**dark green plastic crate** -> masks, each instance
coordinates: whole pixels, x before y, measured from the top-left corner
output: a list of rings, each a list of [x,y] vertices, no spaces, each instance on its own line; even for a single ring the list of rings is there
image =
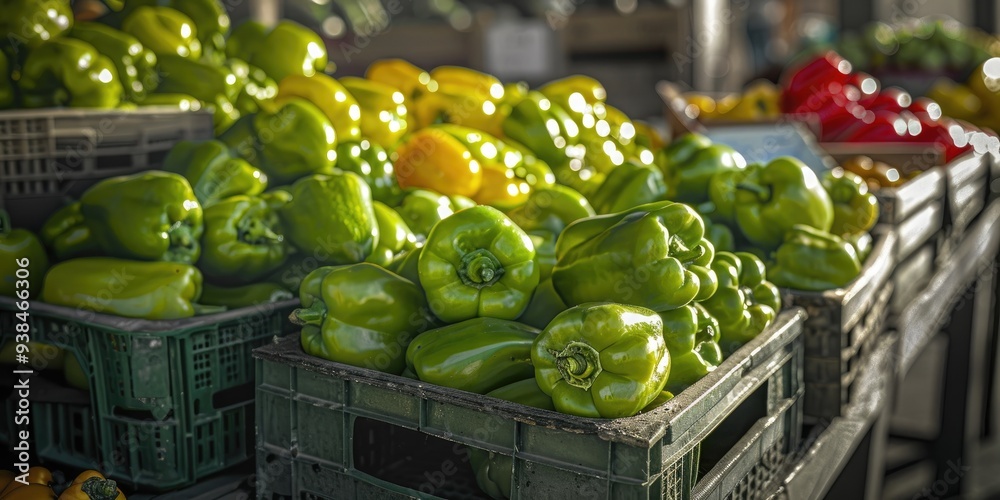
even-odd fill
[[[32,301],[29,316],[32,340],[58,345],[78,356],[92,386],[89,405],[58,401],[33,404],[32,423],[39,459],[84,468],[99,468],[126,485],[162,491],[185,486],[222,469],[244,462],[254,455],[253,430],[254,364],[250,351],[288,329],[287,315],[298,302],[288,301],[188,319],[169,321],[147,321],[97,314]],[[13,331],[15,306],[12,299],[0,297],[0,331]]]
[[[801,429],[802,356],[802,311],[784,311],[774,326],[735,353],[717,369],[671,401],[644,415],[612,420],[582,418],[542,410],[304,355],[294,335],[254,351],[257,362],[257,486],[259,499],[321,499],[484,498],[475,483],[464,447],[475,447],[514,457],[515,499],[690,498],[698,477],[716,478],[714,485],[737,488],[743,478],[735,478],[733,472],[771,467],[798,444]],[[721,471],[712,467],[734,447],[758,447],[767,453],[747,453]]]

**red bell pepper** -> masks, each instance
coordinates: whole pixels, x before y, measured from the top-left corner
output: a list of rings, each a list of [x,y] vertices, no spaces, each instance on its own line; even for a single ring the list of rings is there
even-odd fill
[[[804,112],[812,112],[818,109],[818,105],[809,106],[808,101],[821,103],[828,96],[842,93],[843,86],[849,82],[851,70],[850,63],[834,52],[829,51],[811,59],[783,74],[781,83],[782,91],[782,110],[787,113]]]
[[[867,108],[874,111],[883,110],[899,113],[908,108],[912,102],[912,98],[909,93],[904,90],[897,87],[890,87],[881,90],[872,104]]]

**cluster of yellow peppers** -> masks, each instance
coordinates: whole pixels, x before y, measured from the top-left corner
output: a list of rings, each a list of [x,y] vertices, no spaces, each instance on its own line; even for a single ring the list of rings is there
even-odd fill
[[[991,58],[978,67],[964,84],[945,78],[940,79],[927,91],[927,96],[939,104],[943,114],[951,118],[966,121],[976,126],[1000,131],[1000,58]]]
[[[742,93],[728,94],[717,99],[710,96],[693,92],[683,94],[689,105],[688,111],[696,111],[692,115],[703,121],[732,121],[743,122],[764,121],[780,117],[780,89],[774,84],[765,80],[750,83]]]

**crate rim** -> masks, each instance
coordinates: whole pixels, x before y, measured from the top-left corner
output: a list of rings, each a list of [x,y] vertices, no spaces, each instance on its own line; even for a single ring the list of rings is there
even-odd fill
[[[789,308],[782,311],[771,326],[724,361],[719,367],[659,407],[649,412],[619,419],[605,419],[581,417],[534,408],[487,396],[436,385],[370,369],[352,366],[308,355],[301,350],[298,334],[291,334],[281,338],[275,338],[272,344],[255,349],[252,354],[257,359],[295,367],[357,383],[393,390],[424,399],[432,399],[468,408],[483,410],[500,417],[532,425],[544,426],[570,432],[594,434],[605,440],[622,444],[648,448],[667,435],[671,420],[683,415],[712,394],[712,387],[726,379],[728,374],[737,371],[746,373],[752,370],[754,361],[765,346],[786,345],[782,340],[794,336],[806,317],[804,309]]]
[[[847,302],[890,276],[894,267],[894,250],[899,237],[891,226],[877,226],[872,232],[877,239],[868,258],[865,262],[858,277],[846,286],[830,290],[818,291],[808,291],[789,288],[779,288],[784,293],[789,293],[806,298],[825,298]]]
[[[249,316],[254,313],[266,314],[273,311],[298,305],[299,299],[293,299],[228,310],[223,312],[171,320],[153,320],[125,317],[84,311],[79,309],[45,303],[37,299],[29,299],[31,313],[81,324],[91,327],[119,330],[128,333],[147,333],[181,335],[191,330]],[[9,297],[0,296],[0,311],[21,311],[17,306],[19,300]]]
[[[156,105],[154,106],[143,106],[131,109],[81,108],[50,108],[28,109],[15,109],[0,111],[0,120],[11,119],[31,119],[44,118],[83,117],[111,116],[111,117],[161,114],[176,115],[199,114],[211,114],[208,110],[203,109],[197,110],[183,110],[174,106],[166,105]]]

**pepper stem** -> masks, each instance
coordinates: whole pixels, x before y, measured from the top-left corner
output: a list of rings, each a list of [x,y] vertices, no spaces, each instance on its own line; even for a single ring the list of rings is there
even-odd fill
[[[670,238],[669,245],[670,255],[684,263],[689,263],[699,259],[704,255],[706,250],[703,246],[698,245],[693,248],[688,248],[686,244],[677,236],[673,236]]]
[[[263,223],[260,218],[250,214],[240,220],[237,227],[238,237],[243,242],[253,245],[275,245],[283,242],[283,236],[274,232],[269,225]]]
[[[561,352],[550,350],[550,353],[556,357],[556,366],[565,381],[572,386],[588,390],[602,371],[600,360],[600,354],[588,344],[574,341],[569,343]]]
[[[321,324],[326,315],[327,309],[324,303],[320,300],[314,300],[312,304],[306,308],[300,308],[296,309],[290,314],[289,319],[292,323],[302,326],[311,324],[316,325]]]
[[[97,500],[114,500],[118,495],[117,483],[113,480],[96,477],[89,477],[83,484],[81,489],[90,499]]]
[[[770,201],[772,194],[772,190],[767,187],[754,184],[744,183],[739,183],[736,187],[737,189],[751,192],[755,194],[761,202],[765,202]]]
[[[461,265],[458,271],[459,276],[465,285],[478,288],[484,288],[492,285],[502,277],[504,273],[504,269],[499,261],[489,250],[483,249],[478,249],[463,256]]]
[[[168,234],[170,245],[166,255],[166,260],[174,262],[189,263],[193,263],[195,255],[197,252],[198,242],[193,234],[191,226],[183,222],[177,222],[168,230]]]

